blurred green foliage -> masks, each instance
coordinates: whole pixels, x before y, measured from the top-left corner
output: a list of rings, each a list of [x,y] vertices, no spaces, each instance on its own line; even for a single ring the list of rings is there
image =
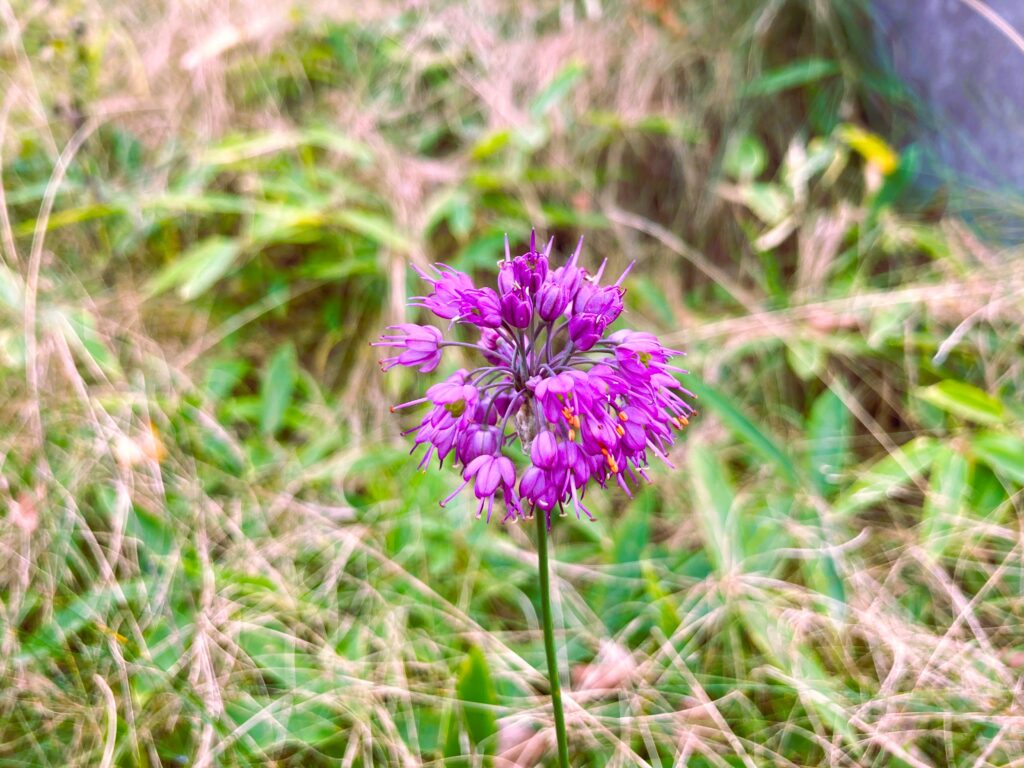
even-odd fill
[[[639,261],[628,282],[628,321],[686,348],[701,411],[678,454],[634,500],[614,492],[593,501],[597,523],[561,520],[555,528],[559,635],[572,676],[568,709],[574,765],[1001,765],[1021,754],[1019,670],[1024,663],[1020,512],[1024,474],[1021,344],[1023,271],[1016,253],[992,250],[936,205],[912,208],[915,148],[894,149],[880,136],[906,96],[872,66],[859,5],[757,0],[717,5],[698,1],[465,7],[434,4],[340,20],[298,5],[280,14],[245,4],[209,16],[155,6],[121,14],[86,2],[9,8],[1,60],[13,83],[0,112],[4,222],[0,291],[0,374],[4,386],[0,539],[0,765],[539,765],[552,742],[529,532],[476,523],[465,505],[437,508],[455,480],[447,470],[418,473],[388,406],[424,383],[402,372],[379,377],[367,345],[417,291],[411,266],[439,260],[487,277],[508,235],[522,243],[533,224],[565,250],[585,233],[588,260]]]

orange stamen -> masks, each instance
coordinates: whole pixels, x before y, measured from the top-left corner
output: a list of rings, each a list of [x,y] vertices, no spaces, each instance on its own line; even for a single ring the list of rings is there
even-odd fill
[[[614,458],[608,451],[606,448],[602,447],[600,451],[605,458],[610,470],[613,474],[617,474],[618,470],[617,463]]]

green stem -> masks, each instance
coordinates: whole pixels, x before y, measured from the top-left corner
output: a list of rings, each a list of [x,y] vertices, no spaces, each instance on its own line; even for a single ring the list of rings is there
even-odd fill
[[[559,768],[569,768],[568,750],[564,715],[554,636],[550,594],[550,583],[546,515],[544,511],[538,509],[534,512],[538,523],[538,563],[540,582],[541,609],[545,648],[559,757]]]

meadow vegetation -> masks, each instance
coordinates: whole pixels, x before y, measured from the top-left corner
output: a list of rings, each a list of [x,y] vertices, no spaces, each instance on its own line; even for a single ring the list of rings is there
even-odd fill
[[[494,270],[505,232],[522,247],[533,225],[565,255],[583,233],[588,263],[637,264],[626,283],[628,323],[685,350],[700,413],[652,484],[631,500],[617,491],[591,501],[596,523],[562,519],[554,528],[556,604],[573,766],[1007,766],[1024,756],[1024,539],[1020,523],[1024,484],[1024,264],[1017,249],[989,242],[942,208],[942,192],[915,187],[916,150],[893,132],[916,105],[873,57],[862,7],[816,0],[471,2],[325,4],[40,2],[0,0],[0,680],[0,766],[537,766],[551,759],[553,741],[539,625],[533,527],[477,523],[471,498],[438,508],[457,480],[447,469],[418,472],[399,431],[414,423],[387,410],[423,384],[407,371],[381,376],[369,340],[410,313],[403,302],[420,290],[412,266],[441,261],[481,275]]]

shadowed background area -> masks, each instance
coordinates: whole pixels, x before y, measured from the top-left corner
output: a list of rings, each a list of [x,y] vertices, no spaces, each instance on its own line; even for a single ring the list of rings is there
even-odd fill
[[[459,480],[450,467],[419,472],[400,433],[417,422],[388,406],[421,395],[425,378],[396,370],[382,377],[371,342],[393,321],[425,321],[404,302],[422,289],[412,267],[441,261],[491,280],[506,232],[521,252],[532,228],[556,239],[556,263],[585,235],[584,260],[617,274],[631,261],[624,322],[685,350],[699,412],[652,484],[630,499],[617,490],[587,500],[598,521],[560,520],[553,531],[556,611],[573,766],[1003,766],[1024,753],[1024,567],[1022,563],[1024,272],[1019,246],[985,238],[985,224],[1019,218],[1020,201],[990,188],[961,205],[964,190],[1018,177],[1020,123],[1007,111],[1004,143],[968,140],[968,153],[1007,175],[945,182],[959,162],[934,134],[933,58],[900,5],[807,0],[356,3],[47,3],[0,0],[0,644],[0,764],[15,766],[541,766],[555,740],[546,689],[532,528],[477,523],[470,498],[437,507]],[[1014,28],[1013,8],[966,1],[942,6],[973,30],[954,60],[1018,69],[1024,55],[985,13]],[[997,95],[978,79],[978,97],[1020,109],[1013,82]]]

